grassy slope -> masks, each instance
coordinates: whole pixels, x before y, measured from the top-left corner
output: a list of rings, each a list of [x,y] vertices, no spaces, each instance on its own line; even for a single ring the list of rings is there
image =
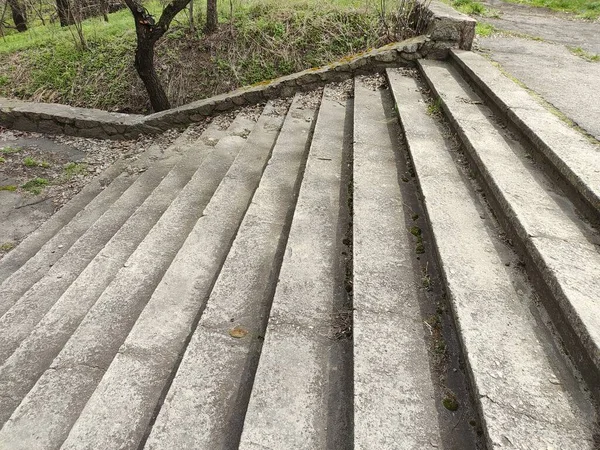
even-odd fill
[[[505,0],[513,3],[517,3],[540,7],[546,7],[558,11],[573,13],[582,18],[591,19],[598,19],[600,16],[600,1],[596,0]]]
[[[220,4],[221,28],[215,35],[208,37],[202,35],[201,31],[190,32],[188,17],[183,13],[176,18],[167,36],[158,44],[157,65],[171,101],[176,105],[310,67],[321,65],[346,55],[385,43],[375,0],[234,0],[234,12],[231,18],[228,1],[222,0]],[[0,66],[0,95],[42,101],[133,112],[145,112],[148,107],[145,92],[133,68],[133,55],[135,40],[132,18],[127,9],[110,15],[108,24],[96,18],[84,22],[84,31],[90,50],[82,51],[77,48],[72,30],[53,25],[34,27],[26,33],[12,34],[0,40],[0,59],[8,61]],[[146,5],[151,12],[158,15],[161,7],[157,1]],[[196,1],[195,10],[200,14],[204,13],[205,3]]]

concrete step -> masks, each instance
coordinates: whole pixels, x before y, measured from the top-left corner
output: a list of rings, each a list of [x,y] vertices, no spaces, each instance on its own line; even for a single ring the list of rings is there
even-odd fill
[[[86,245],[90,240],[83,239],[82,243],[76,243],[63,259],[59,260],[44,278],[39,281],[8,310],[0,319],[0,361],[4,362],[60,297],[62,303],[69,303],[69,299],[75,299],[76,311],[70,310],[73,316],[85,315],[89,307],[99,296],[157,221],[188,182],[207,155],[214,148],[196,144],[193,149],[188,149],[177,164],[88,264],[88,253],[80,259],[82,245]],[[67,317],[60,315],[62,321]],[[71,325],[76,327],[77,320]]]
[[[453,62],[473,85],[483,93],[486,99],[492,105],[522,134],[552,168],[554,173],[562,179],[562,184],[568,186],[567,192],[587,216],[596,224],[600,224],[600,149],[600,145],[591,141],[567,124],[537,101],[523,88],[519,86],[503,74],[481,55],[461,50],[453,50],[451,54]]]
[[[63,291],[120,227],[143,202],[177,162],[181,156],[181,143],[185,142],[183,138],[166,151],[162,157],[158,157],[159,151],[155,151],[157,160],[153,161],[150,169],[137,176],[121,175],[90,204],[58,233],[42,246],[38,252],[0,285],[0,315],[4,315],[24,294],[44,277],[54,281],[54,289],[58,292]],[[43,292],[47,287],[47,283],[38,287]]]
[[[208,202],[245,140],[238,136],[228,136],[207,156],[199,169],[121,268],[111,283],[89,310],[80,324],[65,344],[61,351],[24,399],[0,432],[0,445],[18,448],[54,448],[62,443],[148,300]],[[50,321],[56,322],[67,307],[61,303],[55,311],[50,311]],[[240,118],[239,128],[247,128],[250,124],[248,119]],[[37,336],[38,345],[44,345],[44,336]],[[26,429],[27,439],[21,436]],[[65,337],[58,335],[59,340]]]
[[[540,292],[546,308],[575,364],[585,378],[596,398],[600,400],[600,310],[597,306],[597,300],[600,296],[600,255],[597,250],[600,242],[597,232],[589,227],[581,220],[572,204],[544,177],[540,169],[524,156],[521,148],[490,121],[491,113],[455,70],[448,63],[424,61],[419,63],[431,87],[440,98],[445,111],[465,146],[474,168],[478,171],[490,201],[503,226],[525,260],[530,277]]]
[[[215,124],[207,130],[204,135],[188,148],[185,156],[83,271],[59,298],[49,295],[29,296],[24,303],[19,300],[20,314],[14,314],[0,331],[0,351],[3,363],[0,368],[0,418],[3,423],[63,347],[89,310],[148,233],[184,187],[192,190],[194,185],[188,183],[198,168],[203,165],[205,173],[212,171],[213,167],[207,167],[214,147],[203,144],[207,137],[220,133]],[[248,119],[234,121],[229,132],[239,131],[249,126]],[[229,139],[224,137],[214,149],[230,147]]]
[[[267,163],[283,121],[285,110],[268,104],[244,146],[163,278],[75,424],[62,448],[138,448],[154,415],[161,396],[174,372],[221,267],[237,230]]]
[[[419,287],[416,283],[411,256],[415,251],[414,239],[407,229],[403,213],[404,199],[400,190],[397,170],[398,144],[394,140],[398,127],[397,118],[392,115],[392,104],[388,91],[371,89],[357,81],[355,88],[354,143],[353,293],[354,305],[353,327],[354,347],[354,449],[393,448],[415,449],[442,446],[437,416],[433,383],[430,374],[428,350],[417,294]]]
[[[269,162],[208,300],[204,311],[188,345],[180,365],[144,447],[148,449],[199,449],[236,448],[240,438],[243,422],[277,277],[310,140],[316,107],[310,96],[300,94],[295,97]]]
[[[552,336],[535,313],[536,308],[519,288],[514,270],[506,267],[498,248],[504,245],[491,237],[498,234],[482,218],[482,207],[456,166],[441,124],[427,113],[427,105],[416,80],[392,69],[387,72],[419,184],[446,286],[446,291],[460,336],[465,360],[480,413],[488,449],[506,448],[594,449],[594,409],[588,395],[582,392],[578,381],[570,371],[564,357],[555,346]],[[455,98],[470,98],[449,88],[448,81],[442,85],[433,72],[441,66],[425,63],[422,67],[451,110]],[[463,126],[481,134],[489,132],[482,117],[471,110],[468,124],[463,121],[463,115],[454,116]],[[499,143],[491,143],[482,150],[489,154],[497,151]]]
[[[328,441],[333,448],[347,448],[351,441],[351,372],[344,362],[351,362],[351,340],[336,341],[334,328],[338,317],[349,317],[351,313],[344,288],[345,267],[342,251],[349,249],[341,243],[349,220],[345,211],[347,188],[347,171],[352,135],[352,113],[350,100],[337,101],[335,90],[325,88],[281,269],[279,275],[259,363],[244,423],[240,449],[281,448],[308,449],[325,448]],[[261,317],[257,316],[251,320],[260,322]],[[263,307],[260,312],[268,314],[267,309]]]

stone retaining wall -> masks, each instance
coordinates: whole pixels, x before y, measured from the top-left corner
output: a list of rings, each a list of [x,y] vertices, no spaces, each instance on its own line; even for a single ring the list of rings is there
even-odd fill
[[[274,98],[290,96],[299,91],[312,90],[326,83],[346,80],[356,75],[376,72],[391,66],[412,66],[416,59],[425,58],[444,59],[450,48],[470,48],[474,34],[475,21],[436,1],[418,0],[417,11],[421,19],[415,22],[421,35],[417,37],[347,57],[326,66],[307,70],[213,97],[147,116],[115,113],[94,109],[70,107],[65,105],[26,102],[0,98],[0,125],[19,130],[97,138],[120,139],[129,139],[145,133],[150,134],[204,120],[208,116],[246,105],[261,103]]]

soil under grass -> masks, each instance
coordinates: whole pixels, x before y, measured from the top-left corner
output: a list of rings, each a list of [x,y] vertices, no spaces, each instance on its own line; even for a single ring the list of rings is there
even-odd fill
[[[229,8],[229,2],[220,2],[220,29],[210,37],[203,34],[201,17],[197,17],[195,30],[191,29],[187,10],[177,17],[167,35],[158,43],[156,65],[173,106],[179,105],[308,68],[323,65],[340,58],[405,37],[398,29],[394,10],[398,2],[388,1],[388,12],[383,15],[378,8],[379,2],[360,0],[289,0],[277,2],[273,0],[238,0],[233,2],[233,13]],[[12,34],[0,40],[0,58],[6,62],[0,66],[0,96],[125,112],[147,113],[150,109],[145,91],[133,67],[135,36],[132,17],[127,9],[110,15],[108,24],[97,18],[85,21],[83,27],[89,50],[79,49],[72,31],[53,25],[32,27],[27,33]],[[161,6],[157,1],[146,5],[153,14],[160,15]],[[201,14],[204,9],[202,2],[197,2],[194,9]]]

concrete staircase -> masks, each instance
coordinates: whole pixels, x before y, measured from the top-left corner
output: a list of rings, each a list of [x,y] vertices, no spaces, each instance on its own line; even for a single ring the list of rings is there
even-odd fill
[[[596,229],[600,216],[600,149],[536,103],[531,96],[474,53],[456,51],[448,61],[419,61],[419,70],[388,69],[386,78],[357,77],[350,92],[342,85],[267,103],[258,119],[241,113],[224,129],[213,122],[199,138],[187,131],[168,149],[150,148],[136,163],[147,170],[126,170],[122,162],[114,165],[0,262],[0,449],[8,449],[468,449],[598,449],[596,401],[600,398],[600,242]]]

